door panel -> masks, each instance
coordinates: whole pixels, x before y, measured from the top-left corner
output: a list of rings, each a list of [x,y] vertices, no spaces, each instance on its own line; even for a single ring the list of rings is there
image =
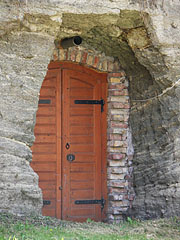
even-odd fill
[[[100,100],[105,96],[106,86],[106,74],[102,75],[94,71],[72,64],[63,63],[56,69],[51,65],[43,82],[40,93],[40,100],[48,100],[48,102],[40,101],[36,117],[36,124],[34,130],[36,139],[34,145],[32,146],[33,158],[31,165],[39,176],[39,184],[43,193],[43,200],[48,200],[51,204],[43,206],[43,215],[52,216],[66,220],[79,221],[84,221],[88,218],[98,221],[102,220],[103,216],[100,204],[77,204],[76,200],[99,200],[106,195],[102,173],[106,167],[101,163],[105,163],[105,149],[102,137],[106,135],[103,131],[106,114],[101,112],[101,105],[81,104],[75,104],[74,100]],[[67,160],[67,154],[74,154],[75,160],[71,162]],[[66,148],[68,142],[70,147]]]
[[[87,208],[90,217],[95,220],[101,220],[101,205],[91,205],[91,210],[89,209],[89,205],[79,206],[75,206],[75,200],[101,199],[101,124],[101,105],[92,105],[86,104],[82,109],[80,105],[74,103],[75,100],[83,99],[100,100],[101,98],[101,82],[93,76],[83,73],[67,70],[63,70],[62,77],[63,75],[63,87],[64,93],[63,116],[63,146],[65,146],[68,142],[70,146],[69,150],[63,147],[63,189],[63,219],[70,220],[79,220],[84,219],[87,215]],[[67,162],[67,154],[75,154],[75,160],[72,162]],[[84,116],[83,110],[85,106],[88,111],[88,116]],[[86,154],[88,156],[88,160],[92,164],[87,164]],[[72,108],[74,111],[72,116],[71,112]],[[74,140],[78,138],[78,143]],[[77,211],[80,207],[82,211]],[[90,180],[91,185],[87,184]],[[83,157],[80,155],[83,154]]]

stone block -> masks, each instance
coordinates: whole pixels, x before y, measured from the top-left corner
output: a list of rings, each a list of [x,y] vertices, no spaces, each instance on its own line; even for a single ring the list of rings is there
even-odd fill
[[[109,95],[114,96],[128,96],[129,94],[127,89],[121,89],[123,90],[117,90],[109,91]],[[125,88],[125,86],[123,87]]]
[[[123,172],[123,168],[115,167],[109,167],[107,170],[108,174],[114,173],[115,174],[122,174]]]
[[[62,49],[60,49],[59,58],[60,61],[62,61],[66,59],[66,52]]]
[[[115,77],[111,77],[109,80],[110,83],[120,83],[121,82],[121,78]]]
[[[111,201],[110,205],[114,208],[119,208],[120,206],[120,208],[124,207],[128,207],[129,205],[129,201],[127,200],[121,200],[117,201]]]
[[[118,180],[125,179],[125,175],[123,174],[115,173],[117,174],[108,174],[108,180]]]
[[[128,187],[128,182],[124,180],[108,180],[107,183],[108,183],[108,187],[112,187],[121,188]]]
[[[108,92],[115,90],[119,90],[119,91],[123,90],[127,88],[123,83],[109,83],[108,86]]]
[[[103,71],[107,71],[108,69],[108,64],[107,60],[104,60],[102,63],[102,65]]]
[[[119,114],[115,114],[111,115],[111,119],[116,121],[117,120],[122,121],[120,122],[124,121],[125,117],[124,114],[120,114],[122,113]]]
[[[109,61],[108,64],[108,72],[112,72],[114,68],[114,63]]]
[[[57,49],[56,48],[53,52],[53,60],[56,61],[59,59],[59,50]]]
[[[108,159],[108,166],[111,167],[123,167],[127,164],[126,163],[125,161],[121,161],[111,160]]]
[[[108,139],[111,140],[117,140],[121,141],[122,139],[122,135],[120,134],[108,134]]]
[[[92,66],[93,64],[94,57],[92,55],[88,54],[87,61],[87,65]]]
[[[108,195],[110,196],[108,197],[109,201],[122,201],[124,198],[124,194],[120,193],[122,194],[113,193]]]
[[[71,60],[72,62],[76,61],[76,50],[74,48],[71,53]]]
[[[126,154],[127,152],[127,148],[125,147],[109,147],[108,145],[107,150],[108,152],[115,153],[122,153]]]
[[[81,62],[82,54],[82,52],[81,51],[77,51],[76,58],[76,62],[79,63]]]
[[[119,153],[110,153],[107,155],[108,159],[119,160],[121,160],[125,158],[127,156],[125,154]]]
[[[127,130],[123,128],[108,128],[108,133],[119,134],[126,134],[127,132]]]
[[[128,103],[129,101],[129,97],[125,96],[109,96],[108,98],[108,102],[115,102],[120,103],[118,102],[123,103]]]
[[[126,143],[123,142],[125,141],[112,140],[110,141],[108,141],[108,146],[117,147],[121,146],[122,148]]]

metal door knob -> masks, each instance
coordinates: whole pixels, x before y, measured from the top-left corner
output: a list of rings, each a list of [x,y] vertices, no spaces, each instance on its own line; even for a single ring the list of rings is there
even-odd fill
[[[75,160],[75,155],[71,154],[69,154],[67,155],[67,159],[70,163],[71,162]]]

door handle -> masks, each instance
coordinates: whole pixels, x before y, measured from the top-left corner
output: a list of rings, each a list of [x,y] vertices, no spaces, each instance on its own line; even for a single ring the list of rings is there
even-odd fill
[[[75,159],[75,155],[71,154],[69,154],[67,155],[67,159],[69,162],[73,162]]]

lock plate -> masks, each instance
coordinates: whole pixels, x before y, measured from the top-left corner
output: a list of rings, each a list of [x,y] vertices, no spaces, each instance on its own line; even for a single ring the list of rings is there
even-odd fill
[[[75,160],[75,155],[71,154],[69,154],[67,155],[67,159],[70,163],[71,162]]]

